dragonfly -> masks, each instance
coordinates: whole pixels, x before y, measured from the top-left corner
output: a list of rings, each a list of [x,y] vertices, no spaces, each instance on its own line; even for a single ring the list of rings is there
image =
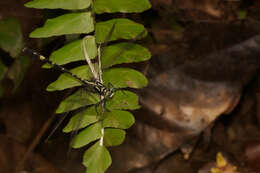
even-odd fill
[[[88,57],[85,47],[85,42],[84,37],[82,43],[82,47],[84,54],[84,55],[94,77],[92,80],[87,80],[80,77],[72,73],[72,72],[65,68],[48,59],[39,53],[38,52],[26,47],[23,50],[24,53],[36,58],[37,58],[42,61],[49,64],[54,68],[74,78],[80,82],[86,90],[92,92],[92,93],[96,93],[100,96],[100,100],[95,106],[97,114],[98,116],[97,106],[101,104],[102,110],[101,114],[103,114],[106,109],[105,106],[105,101],[112,98],[114,94],[118,89],[113,87],[110,83],[107,88],[103,83],[102,77],[101,60],[101,55],[103,50],[102,48],[107,45],[108,41],[112,35],[113,32],[115,28],[116,23],[114,23],[104,41],[104,43],[99,45],[98,52],[98,57],[99,73],[96,72],[91,61]],[[48,136],[46,140],[44,141],[48,141],[49,139],[54,133],[68,115],[68,111],[63,117],[63,118],[59,120],[57,124]],[[77,135],[79,129],[80,123],[81,122],[77,122],[74,126],[73,134],[72,132],[71,135],[71,139],[75,136]],[[72,139],[70,144],[71,146],[73,145],[73,141]]]
[[[33,50],[27,47],[23,49],[23,52],[44,62],[49,64],[54,68],[60,71],[69,75],[77,80],[81,83],[83,87],[89,91],[96,93],[100,96],[100,101],[95,105],[101,105],[102,110],[101,113],[104,113],[104,111],[108,111],[105,106],[106,101],[112,98],[117,90],[121,90],[119,88],[115,88],[112,84],[108,83],[107,87],[103,84],[102,77],[102,73],[100,56],[101,56],[103,50],[102,48],[106,46],[112,34],[115,27],[116,23],[114,23],[104,41],[104,43],[99,45],[98,61],[99,69],[99,77],[92,72],[92,73],[94,77],[92,80],[87,80],[80,77],[72,73],[72,72],[65,68],[48,59],[36,51]],[[48,140],[53,134],[63,121],[65,119],[68,114],[65,114],[62,119],[60,119],[56,126],[54,128],[49,135],[46,140],[48,141]],[[75,132],[71,134],[71,138],[77,134],[80,127],[79,127],[81,123],[77,122],[74,126],[73,131]],[[125,47],[117,54],[113,60],[114,62],[122,54],[126,51],[132,48],[130,47]],[[130,42],[134,42],[140,38],[142,37],[145,32],[145,30],[144,30],[138,34],[133,40],[129,41]],[[87,60],[89,67],[91,66],[91,61]],[[85,51],[85,47],[83,44],[83,51]],[[97,115],[99,114],[96,108]],[[101,118],[102,120],[102,115]]]
[[[98,59],[99,69],[99,78],[93,67],[93,65],[90,60],[87,56],[88,56],[86,52],[84,38],[83,41],[83,46],[82,48],[88,64],[92,71],[92,73],[94,77],[95,78],[91,80],[87,80],[80,77],[72,73],[72,72],[65,68],[48,59],[39,53],[29,48],[25,47],[23,50],[24,53],[37,58],[42,61],[49,64],[54,68],[59,70],[60,71],[69,75],[77,80],[82,83],[83,87],[88,88],[88,90],[93,91],[91,92],[98,93],[102,98],[101,103],[113,97],[114,94],[117,89],[111,86],[113,85],[109,84],[107,88],[103,83],[102,78],[101,59],[100,59],[102,51],[101,44],[100,45],[99,50],[100,50]],[[104,45],[102,46],[106,46],[115,28],[116,23],[114,23],[104,41]]]

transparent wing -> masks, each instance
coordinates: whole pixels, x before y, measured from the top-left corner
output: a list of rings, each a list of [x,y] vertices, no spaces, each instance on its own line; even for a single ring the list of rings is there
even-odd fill
[[[49,140],[60,126],[68,116],[70,112],[68,111],[69,112],[65,112],[64,115],[62,115],[60,119],[59,119],[57,123],[51,131],[45,140],[45,142],[49,141]],[[71,102],[71,107],[74,107],[75,102]],[[81,95],[82,94],[82,90],[80,90]]]
[[[48,142],[53,135],[56,131],[58,128],[66,118],[69,114],[69,112],[68,112],[64,113],[64,115],[60,118],[62,119],[59,119],[57,123],[53,129],[51,131],[45,140],[45,142]]]
[[[78,121],[74,123],[73,128],[73,130],[70,135],[70,141],[69,148],[67,154],[68,155],[70,155],[70,153],[72,149],[73,143],[74,145],[74,140],[73,140],[76,135],[78,134],[80,127],[81,122],[82,122],[83,115],[82,113]],[[87,107],[87,106],[82,107],[84,108],[80,108],[80,112],[81,111]],[[79,91],[81,92],[81,95],[83,91],[84,93],[84,90]]]

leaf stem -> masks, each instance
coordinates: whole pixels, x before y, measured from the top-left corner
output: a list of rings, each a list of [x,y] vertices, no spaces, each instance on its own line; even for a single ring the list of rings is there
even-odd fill
[[[102,126],[101,132],[100,145],[101,146],[103,146],[104,136],[104,128]]]

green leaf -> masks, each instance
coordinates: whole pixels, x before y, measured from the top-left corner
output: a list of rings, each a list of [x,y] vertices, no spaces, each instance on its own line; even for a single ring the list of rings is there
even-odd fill
[[[92,106],[78,113],[72,117],[67,125],[63,128],[63,132],[67,133],[73,131],[73,130],[77,130],[85,127],[89,125],[98,121],[98,117],[97,112],[95,106]]]
[[[9,79],[11,79],[14,83],[13,92],[15,92],[19,85],[20,85],[24,78],[24,74],[25,74],[29,66],[30,61],[29,57],[25,56],[19,56],[12,65],[9,69],[7,74]]]
[[[147,35],[147,31],[146,30],[142,24],[139,24],[131,20],[124,18],[120,18],[116,19],[113,19],[108,21],[102,22],[97,23],[96,26],[95,34],[96,36],[96,42],[98,43],[102,43],[104,42],[112,27],[115,23],[115,27],[113,32],[109,40],[107,41],[112,41],[120,39],[134,39],[138,36],[141,37],[137,39],[139,39],[143,38]],[[144,31],[145,31],[141,36],[140,34]]]
[[[109,152],[104,145],[101,146],[99,141],[98,141],[84,153],[83,160],[83,165],[88,168],[87,169],[86,173],[104,173],[111,164],[112,162],[111,156],[110,156]]]
[[[81,107],[82,107],[98,103],[100,99],[98,94],[95,94],[91,92],[89,92],[83,89],[79,89],[79,90],[75,92],[75,93],[68,97],[66,99],[61,102],[56,111],[56,113],[62,113],[77,109]]]
[[[83,12],[81,13],[72,13],[63,15],[52,19],[48,19],[44,25],[44,26],[33,31],[30,35],[30,37],[35,38],[41,38],[54,36],[58,36],[68,34],[91,33],[94,29],[93,19],[90,12]]]
[[[125,110],[127,109],[132,110],[139,109],[140,107],[140,105],[138,103],[138,97],[135,93],[128,91],[118,90],[120,91],[115,92],[114,96],[109,100],[106,103],[106,108],[110,110]]]
[[[49,59],[59,65],[67,64],[68,63],[77,61],[81,60],[85,60],[81,44],[82,44],[82,39],[80,39],[72,42],[53,52],[51,55]],[[97,55],[97,49],[94,36],[88,36],[86,39],[86,50],[88,54],[91,59],[95,58]],[[48,66],[44,65],[43,67],[50,67],[48,64]]]
[[[133,69],[127,68],[110,68],[103,73],[103,78],[105,85],[111,84],[116,88],[124,88],[128,87],[133,88],[142,88],[146,86],[147,86],[148,82],[145,76],[141,73]]]
[[[102,68],[107,68],[117,64],[128,63],[139,62],[149,60],[151,57],[151,55],[148,49],[138,44],[130,43],[125,42],[127,43],[122,43],[114,44],[110,46],[105,47],[103,52],[102,59]]]
[[[125,138],[126,132],[124,130],[118,129],[112,129],[108,128],[110,129],[105,129],[104,132],[104,145],[107,146],[117,146],[123,143],[123,142]]]
[[[4,77],[5,75],[7,70],[7,66],[4,64],[3,63],[1,59],[0,60],[0,82]]]
[[[150,8],[151,8],[151,3],[150,5],[149,0],[95,0],[94,3],[94,9],[97,14],[106,13],[113,13],[117,12],[128,13],[137,13],[142,12]]]
[[[19,22],[15,19],[7,19],[3,20],[0,20],[0,48],[9,53],[11,57],[15,57],[20,53],[23,46],[23,39],[21,29]]]
[[[83,9],[88,8],[90,6],[91,2],[91,0],[34,0],[25,4],[26,7],[30,8],[47,9],[56,9],[58,8],[70,10]]]
[[[88,127],[80,132],[73,140],[72,143],[72,147],[75,148],[79,148],[88,144],[91,142],[92,142],[100,138],[101,136],[101,129],[102,127],[100,122],[93,124]]]
[[[77,86],[81,86],[82,84],[82,83],[70,75],[65,73],[64,73],[60,75],[58,79],[50,84],[49,85],[47,88],[47,91],[51,91],[62,90],[73,87]],[[88,65],[82,65],[84,66],[80,66],[71,70],[70,71],[74,74],[81,78],[85,79],[86,80],[90,80],[92,76],[91,70],[90,69]]]
[[[105,119],[103,121],[103,127],[111,127],[116,128],[127,129],[131,127],[134,123],[135,121],[134,117],[131,113],[127,111],[116,110],[112,110],[106,114],[105,115]]]

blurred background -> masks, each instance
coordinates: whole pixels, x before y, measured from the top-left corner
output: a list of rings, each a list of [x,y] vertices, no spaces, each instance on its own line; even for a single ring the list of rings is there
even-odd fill
[[[260,172],[260,130],[260,96],[259,92],[260,42],[260,2],[251,0],[200,0],[151,0],[152,8],[144,13],[136,14],[125,14],[103,15],[97,16],[97,20],[103,20],[111,17],[125,17],[130,18],[145,25],[149,32],[148,36],[140,42],[149,49],[154,57],[148,62],[130,65],[148,76],[149,86],[139,91],[140,102],[143,106],[141,110],[133,111],[136,121],[135,125],[128,130],[126,140],[121,146],[109,148],[112,154],[113,162],[107,172],[114,173],[204,173],[211,172],[211,168],[218,168],[222,173],[249,172]],[[0,77],[1,81],[0,116],[0,172],[6,173],[13,172],[19,167],[23,167],[23,171],[30,173],[40,173],[47,172],[51,173],[68,172],[83,173],[84,169],[81,163],[83,149],[73,151],[67,155],[70,136],[61,132],[63,125],[59,127],[53,136],[47,141],[44,141],[62,115],[55,115],[55,111],[60,101],[71,91],[53,92],[48,92],[44,89],[59,76],[59,72],[52,69],[42,69],[40,61],[25,56],[19,51],[21,47],[27,46],[38,50],[47,57],[53,51],[74,39],[74,36],[67,36],[42,39],[30,39],[28,35],[36,28],[42,25],[47,18],[55,17],[67,11],[61,10],[37,10],[24,7],[25,0],[0,1]],[[216,161],[216,155],[220,159],[226,160],[226,165],[220,166]],[[10,31],[13,40],[7,39],[6,31]],[[223,156],[217,155],[219,151]]]

